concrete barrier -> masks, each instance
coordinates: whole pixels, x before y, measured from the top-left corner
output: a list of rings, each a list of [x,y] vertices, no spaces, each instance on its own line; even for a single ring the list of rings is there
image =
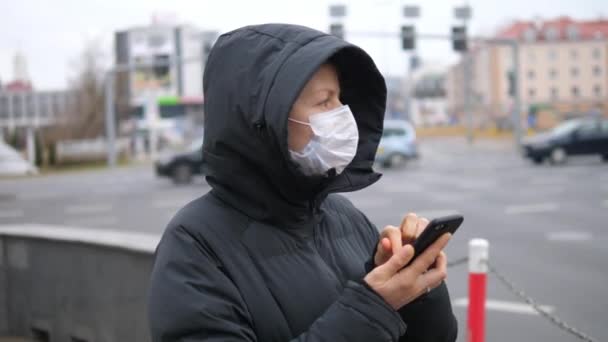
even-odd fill
[[[102,342],[127,341],[150,341],[147,325],[146,308],[147,285],[153,262],[153,254],[160,237],[157,235],[35,225],[0,226],[0,336],[21,336],[31,338],[37,341]]]

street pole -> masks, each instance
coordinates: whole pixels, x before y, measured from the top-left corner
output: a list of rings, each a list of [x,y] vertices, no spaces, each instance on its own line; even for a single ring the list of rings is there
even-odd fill
[[[467,30],[468,22],[472,17],[472,9],[467,3],[463,6],[454,8],[454,17],[463,21],[463,30],[465,34],[463,38],[466,46],[463,50],[461,55],[463,63],[463,91],[464,101],[463,105],[464,115],[466,116],[467,136],[467,140],[470,145],[473,144],[473,115],[471,93],[472,74],[471,73],[473,55],[469,53],[469,47],[467,35]]]
[[[408,62],[408,72],[406,81],[407,83],[406,104],[406,112],[407,120],[414,123],[413,108],[413,102],[415,89],[413,73],[418,68],[418,63],[416,49],[416,40],[415,28],[413,32],[415,36],[411,38],[414,40],[413,49],[410,50]],[[421,14],[420,7],[417,5],[405,5],[403,8],[403,16],[405,20],[404,24],[414,26],[414,21],[419,18]]]
[[[105,123],[106,135],[107,157],[107,163],[110,168],[116,167],[117,159],[116,155],[115,142],[116,139],[115,124],[114,91],[114,79],[115,75],[114,71],[111,70],[106,73],[105,84]]]
[[[463,83],[464,101],[464,111],[466,116],[467,134],[467,140],[469,144],[473,144],[473,115],[471,105],[471,92],[470,85],[472,77],[471,74],[471,62],[470,60],[471,56],[465,50],[462,54],[464,71]]]
[[[517,41],[512,41],[511,43],[513,63],[513,74],[514,72],[513,81],[514,92],[513,97],[513,111],[512,115],[514,136],[515,140],[516,147],[520,147],[522,138],[521,117],[520,110],[521,112],[521,93],[519,85],[520,63],[519,49],[519,45]]]
[[[35,129],[32,125],[28,125],[26,128],[26,138],[27,152],[28,160],[34,167],[36,164],[36,155],[35,134]]]

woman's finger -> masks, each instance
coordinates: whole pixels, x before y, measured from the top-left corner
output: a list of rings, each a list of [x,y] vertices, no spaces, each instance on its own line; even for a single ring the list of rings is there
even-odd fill
[[[418,220],[417,214],[413,213],[408,213],[403,219],[400,228],[402,236],[401,241],[402,244],[407,244],[411,243],[415,240],[416,236]]]

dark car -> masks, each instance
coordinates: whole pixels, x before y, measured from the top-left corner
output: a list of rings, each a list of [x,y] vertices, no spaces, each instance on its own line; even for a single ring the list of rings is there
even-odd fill
[[[547,159],[554,164],[560,164],[565,163],[568,157],[582,155],[600,155],[604,161],[608,161],[608,119],[576,119],[564,122],[549,132],[530,137],[523,142],[523,151],[524,155],[538,165]]]
[[[185,151],[179,152],[167,152],[162,154],[155,162],[155,168],[157,176],[164,177],[169,177],[177,184],[186,184],[191,182],[194,175],[200,175],[204,174],[204,166],[205,164],[202,155],[202,150],[203,138],[200,138],[193,141]]]

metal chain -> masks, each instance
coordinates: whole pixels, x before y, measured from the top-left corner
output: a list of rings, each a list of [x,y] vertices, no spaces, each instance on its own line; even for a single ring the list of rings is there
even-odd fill
[[[491,273],[492,273],[512,292],[530,305],[531,305],[534,310],[557,326],[559,328],[573,335],[583,341],[590,342],[596,342],[598,341],[581,332],[577,329],[569,325],[557,316],[547,312],[543,309],[540,306],[537,302],[527,295],[522,290],[517,287],[502,274],[498,271],[486,260],[486,263]]]
[[[462,264],[464,264],[468,262],[469,258],[467,257],[464,257],[457,259],[453,261],[447,263],[447,266],[448,268],[458,266]]]

